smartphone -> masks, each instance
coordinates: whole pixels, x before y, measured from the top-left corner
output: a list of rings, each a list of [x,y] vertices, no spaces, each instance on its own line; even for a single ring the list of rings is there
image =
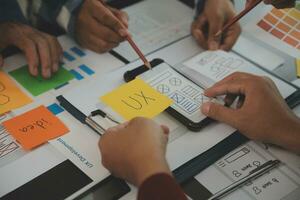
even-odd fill
[[[198,131],[205,126],[214,121],[201,113],[200,109],[201,105],[208,98],[203,95],[204,89],[199,86],[190,80],[182,74],[163,61],[162,59],[155,59],[150,62],[152,69],[150,70],[144,65],[129,71],[125,72],[124,79],[127,83],[137,77],[142,79],[159,92],[167,96],[172,99],[174,103],[166,109],[167,114],[168,113],[178,121],[192,131]]]

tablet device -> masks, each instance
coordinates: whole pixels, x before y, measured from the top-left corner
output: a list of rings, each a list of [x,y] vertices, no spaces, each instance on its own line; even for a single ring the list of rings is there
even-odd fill
[[[160,59],[154,59],[151,63],[153,68],[150,70],[146,67],[144,65],[130,71],[128,71],[124,74],[124,78],[126,82],[133,80],[137,76],[142,79],[159,92],[167,96],[172,99],[174,103],[169,107],[165,111],[170,114],[170,115],[187,127],[190,131],[198,131],[206,125],[214,121],[201,113],[200,108],[203,102],[210,100],[203,95],[204,89],[199,86],[190,80],[182,74]]]

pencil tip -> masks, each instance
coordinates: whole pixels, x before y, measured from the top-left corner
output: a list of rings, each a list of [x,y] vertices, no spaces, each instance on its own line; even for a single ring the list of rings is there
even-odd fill
[[[148,61],[144,63],[147,68],[152,69],[152,66],[151,65]]]

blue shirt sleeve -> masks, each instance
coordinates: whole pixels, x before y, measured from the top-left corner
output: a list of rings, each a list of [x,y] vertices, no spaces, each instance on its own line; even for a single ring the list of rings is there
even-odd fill
[[[22,12],[22,11],[17,1],[18,0],[0,0],[0,23],[7,22],[12,22],[27,23],[27,21],[25,17]]]
[[[201,13],[203,12],[206,0],[196,0],[196,13],[195,18]]]

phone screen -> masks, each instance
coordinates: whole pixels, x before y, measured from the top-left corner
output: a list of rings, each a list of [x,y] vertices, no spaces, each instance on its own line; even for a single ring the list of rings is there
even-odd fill
[[[207,117],[201,113],[200,108],[201,104],[208,98],[203,95],[204,89],[194,83],[173,69],[172,67],[165,63],[161,63],[150,70],[138,76],[150,85],[160,93],[165,95],[172,99],[174,103],[171,107],[193,122],[198,123]]]

